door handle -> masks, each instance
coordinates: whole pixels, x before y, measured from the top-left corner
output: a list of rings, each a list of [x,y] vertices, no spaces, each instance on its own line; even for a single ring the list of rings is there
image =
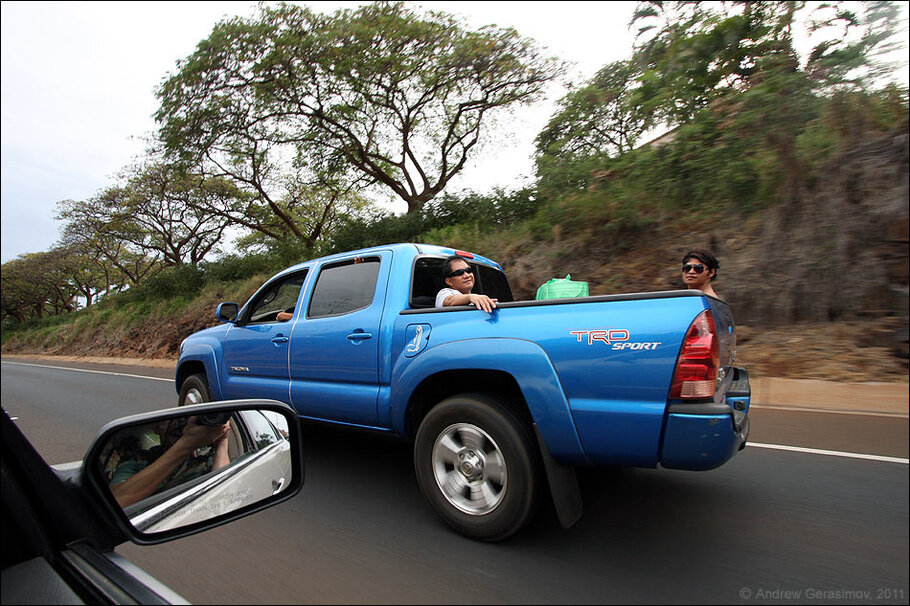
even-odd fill
[[[368,333],[361,331],[356,331],[346,336],[349,341],[358,342],[372,338],[373,334],[372,333]]]
[[[289,341],[289,337],[281,335],[271,338],[271,342],[277,347],[281,346],[280,345]]]

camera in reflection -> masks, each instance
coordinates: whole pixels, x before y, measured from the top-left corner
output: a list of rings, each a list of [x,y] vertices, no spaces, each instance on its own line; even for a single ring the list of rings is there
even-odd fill
[[[232,415],[226,411],[221,413],[213,413],[196,415],[195,420],[198,425],[203,425],[210,426],[221,425],[229,421]]]

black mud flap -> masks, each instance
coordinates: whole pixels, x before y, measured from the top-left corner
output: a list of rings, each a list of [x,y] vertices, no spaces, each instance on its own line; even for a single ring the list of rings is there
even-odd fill
[[[567,529],[573,526],[580,518],[582,514],[582,500],[574,467],[561,464],[553,458],[542,437],[536,423],[534,427],[536,437],[545,469],[550,490],[561,528]]]

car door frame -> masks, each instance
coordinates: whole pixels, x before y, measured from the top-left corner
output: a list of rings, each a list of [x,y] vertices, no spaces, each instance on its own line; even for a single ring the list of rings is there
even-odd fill
[[[221,343],[221,354],[224,362],[221,366],[223,398],[228,399],[254,396],[290,403],[289,346],[293,326],[298,319],[312,273],[309,267],[302,267],[276,276],[264,284],[250,299],[241,311],[237,321],[229,327]],[[275,320],[256,322],[250,319],[260,298],[271,289],[293,280],[302,276],[292,318],[286,321]]]
[[[378,420],[378,401],[380,385],[380,353],[384,348],[381,337],[387,288],[394,254],[389,250],[375,250],[363,255],[354,254],[330,258],[313,269],[307,288],[306,314],[298,316],[294,324],[289,352],[291,403],[303,417],[371,427],[376,427]],[[343,313],[311,317],[310,310],[320,278],[325,271],[342,265],[357,264],[359,259],[367,260],[378,257],[379,263],[371,301],[368,305]]]

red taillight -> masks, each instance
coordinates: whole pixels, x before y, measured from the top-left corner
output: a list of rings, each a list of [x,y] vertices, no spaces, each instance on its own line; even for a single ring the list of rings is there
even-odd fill
[[[670,399],[700,399],[709,398],[714,395],[719,365],[719,345],[712,313],[707,309],[695,319],[686,335],[676,367],[670,391]]]
[[[454,254],[460,257],[472,259],[474,258],[474,254],[469,252],[458,250],[456,250]]]

